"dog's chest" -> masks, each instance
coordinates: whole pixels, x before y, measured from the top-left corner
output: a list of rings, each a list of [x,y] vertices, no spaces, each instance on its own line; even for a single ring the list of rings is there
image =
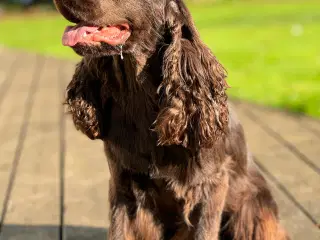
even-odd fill
[[[106,150],[117,161],[121,162],[123,167],[139,172],[147,173],[149,171],[150,165],[151,154],[154,150],[156,146],[156,139],[153,133],[150,129],[152,122],[152,118],[153,118],[150,104],[143,99],[143,96],[132,96],[123,96],[119,99],[113,99],[109,110],[108,108],[109,121],[108,128],[105,140],[106,144]]]

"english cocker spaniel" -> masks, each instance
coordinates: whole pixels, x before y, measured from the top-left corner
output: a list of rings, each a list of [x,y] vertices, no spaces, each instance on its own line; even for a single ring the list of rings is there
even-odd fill
[[[72,47],[76,53],[83,56],[67,89],[67,104],[76,128],[80,130],[91,139],[99,139],[103,141],[111,175],[110,190],[111,225],[109,231],[109,240],[215,240],[219,239],[252,240],[281,240],[288,239],[287,234],[281,229],[278,219],[277,206],[264,179],[257,169],[247,149],[242,127],[228,105],[226,91],[227,87],[225,70],[201,39],[188,10],[183,0],[55,0],[56,7],[62,15],[75,25],[67,27],[63,35],[63,44]]]

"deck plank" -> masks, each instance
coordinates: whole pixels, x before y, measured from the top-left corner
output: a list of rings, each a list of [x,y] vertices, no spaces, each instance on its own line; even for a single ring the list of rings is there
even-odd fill
[[[311,240],[312,239],[317,240],[315,239],[320,239],[320,235],[319,230],[308,218],[304,213],[304,212],[297,208],[297,207],[278,187],[271,177],[264,173],[263,174],[267,181],[271,189],[273,195],[278,205],[279,210],[280,222],[282,226],[287,232],[291,239],[296,240],[302,240],[307,238]]]
[[[108,184],[109,174],[107,162],[103,152],[103,146],[101,141],[92,141],[76,130],[71,120],[70,116],[66,116],[66,141],[65,178],[65,214],[64,218],[65,226],[65,233],[66,239],[87,239],[106,240],[106,229],[109,223],[108,190]],[[71,79],[74,69],[74,64],[69,64],[66,68],[65,84],[67,84]],[[89,227],[90,231],[88,228],[74,228],[74,226]]]
[[[59,240],[59,222],[60,218],[59,205],[59,130],[59,118],[61,109],[60,98],[60,89],[58,88],[57,61],[43,58],[39,60],[41,62],[39,68],[44,64],[43,68],[36,71],[41,71],[41,76],[34,76],[40,80],[34,87],[32,106],[30,110],[30,118],[24,119],[28,124],[27,135],[24,143],[10,200],[10,208],[6,215],[2,235],[4,239],[31,240]],[[11,227],[20,225],[32,227],[27,229]],[[36,228],[31,226],[39,226]]]
[[[248,142],[249,149],[252,151],[258,162],[278,180],[282,184],[283,184],[290,193],[313,218],[314,221],[318,223],[320,220],[320,207],[318,203],[320,202],[320,184],[316,184],[320,182],[320,176],[307,165],[299,159],[289,150],[283,146],[267,133],[253,120],[248,116],[242,104],[235,104],[236,111],[243,125]]]
[[[27,54],[19,57],[19,61],[15,64],[19,70],[10,81],[12,82],[9,88],[6,89],[6,94],[2,100],[0,107],[1,114],[0,115],[0,151],[1,155],[0,168],[0,204],[1,222],[3,221],[4,209],[7,203],[7,196],[11,173],[14,168],[14,160],[19,142],[18,138],[24,121],[23,117],[25,110],[25,103],[27,99],[29,89],[31,85],[32,79],[35,69],[35,60],[36,56],[31,54]],[[25,81],[21,81],[22,78]]]
[[[270,129],[276,137],[281,142],[288,148],[296,154],[301,160],[306,162],[311,168],[319,174],[320,174],[320,157],[319,136],[317,136],[310,130],[305,128],[305,121],[307,121],[285,112],[275,111],[271,109],[267,108],[263,108],[258,106],[250,106],[240,103],[248,108],[253,114],[259,118],[262,123],[267,124]],[[315,120],[313,124],[316,124]],[[311,122],[309,119],[309,124]]]
[[[307,117],[301,116],[299,119],[301,123],[307,130],[311,131],[314,135],[318,137],[319,140],[317,141],[320,141],[320,119],[316,118],[318,119]]]
[[[17,54],[14,50],[13,52],[4,48],[0,48],[0,63],[1,61],[0,68],[0,106],[3,99],[4,98],[8,88],[11,84],[12,82],[11,80],[16,71],[16,67],[19,67],[15,64],[17,60]]]

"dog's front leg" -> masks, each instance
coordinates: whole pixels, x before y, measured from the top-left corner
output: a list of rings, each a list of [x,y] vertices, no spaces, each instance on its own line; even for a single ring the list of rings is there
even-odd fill
[[[148,197],[146,191],[142,189],[133,181],[128,173],[124,174],[118,173],[121,172],[118,164],[110,160],[109,164],[111,175],[109,193],[109,200],[111,212],[111,220],[108,235],[108,240],[162,240],[163,231],[162,226],[157,217],[158,214],[156,208],[153,204],[153,199]]]
[[[154,221],[153,215],[150,210],[143,208],[139,208],[134,215],[130,219],[127,213],[126,207],[120,207],[113,210],[111,218],[111,224],[109,229],[109,233],[108,240],[162,240],[162,228],[159,224]]]
[[[131,228],[130,227],[130,222],[126,207],[124,206],[119,206],[117,207],[113,207],[111,210],[111,220],[110,227],[108,233],[108,239],[106,240],[135,240],[134,234]]]
[[[229,179],[227,173],[223,173],[219,183],[215,184],[208,198],[203,201],[201,206],[200,215],[198,223],[196,227],[195,240],[219,240],[219,234],[222,214],[224,207],[229,185],[228,184]]]

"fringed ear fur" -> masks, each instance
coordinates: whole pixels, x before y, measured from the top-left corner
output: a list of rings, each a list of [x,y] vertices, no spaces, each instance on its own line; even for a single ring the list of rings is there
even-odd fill
[[[228,125],[228,113],[226,89],[228,87],[225,80],[226,73],[223,67],[217,60],[208,47],[202,42],[187,8],[181,0],[172,0],[167,4],[166,21],[166,27],[171,37],[171,42],[164,53],[163,66],[163,81],[159,87],[158,92],[160,100],[160,111],[155,123],[155,130],[158,135],[158,145],[182,145],[185,147],[211,147],[216,140],[224,136]]]
[[[75,126],[77,130],[79,130],[93,140],[96,139],[102,139],[103,137],[102,118],[100,89],[101,87],[101,82],[97,80],[91,72],[98,65],[89,63],[84,59],[76,66],[75,72],[71,81],[68,85],[67,90],[65,103],[67,106],[67,110],[71,115]]]

